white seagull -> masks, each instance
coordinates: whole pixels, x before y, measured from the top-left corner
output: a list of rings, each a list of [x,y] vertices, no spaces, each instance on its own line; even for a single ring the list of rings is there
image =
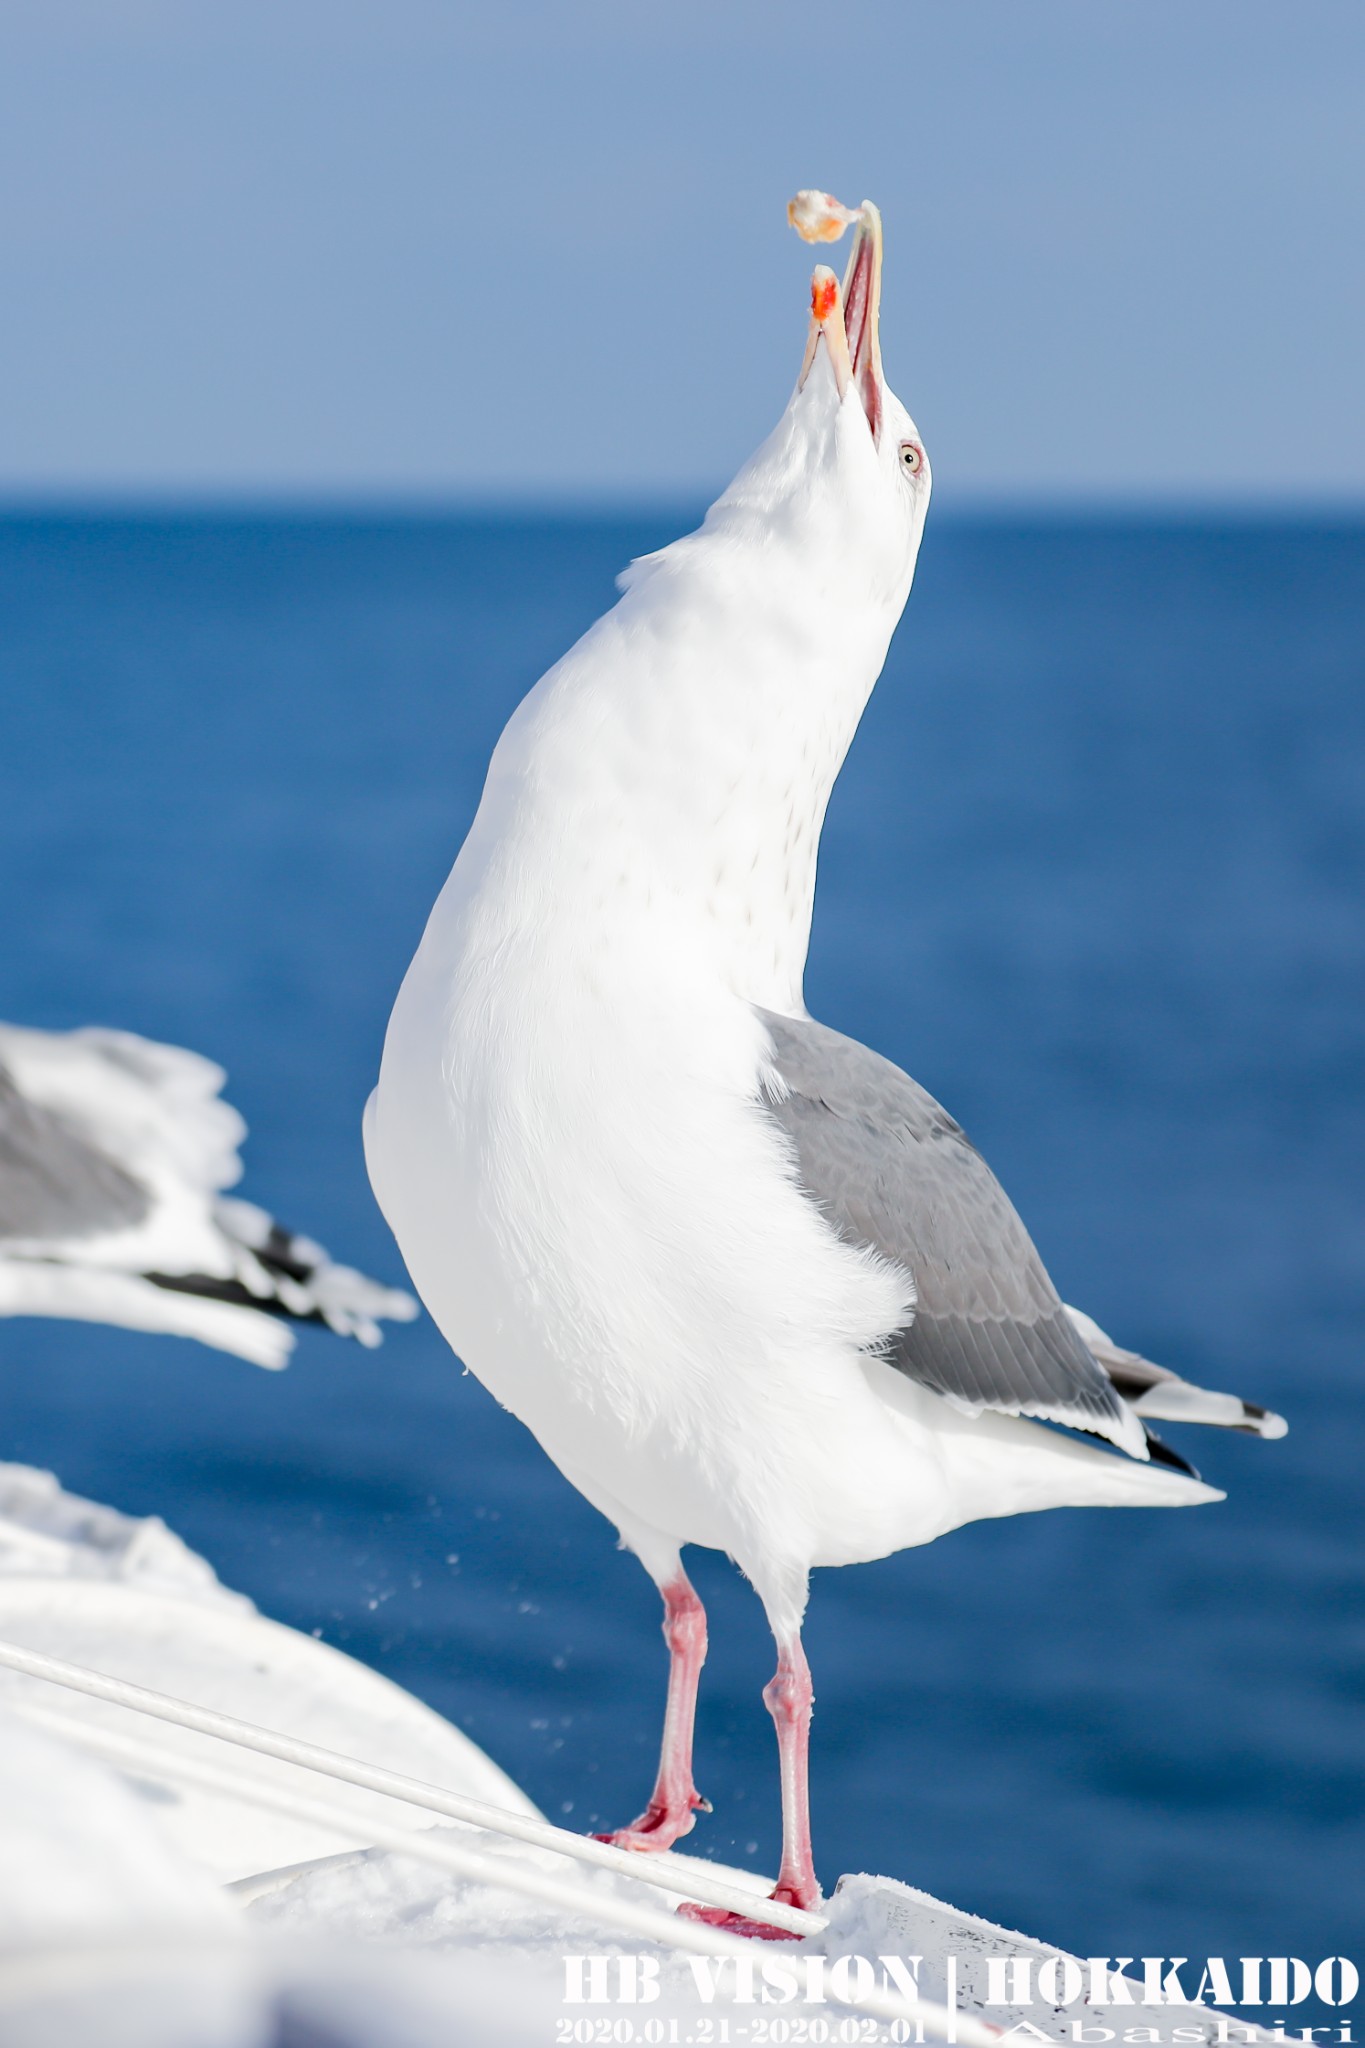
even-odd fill
[[[263,1209],[221,1193],[239,1179],[245,1124],[221,1095],[224,1070],[196,1053],[102,1027],[54,1034],[0,1023],[0,1315],[35,1315],[101,1322],[191,1337],[269,1368],[283,1367],[295,1343],[289,1322],[318,1322],[369,1347],[380,1343],[379,1319],[410,1320],[418,1311],[412,1298],[333,1262],[319,1245],[285,1230]]]
[[[807,1816],[807,1742],[813,1695],[800,1635],[811,1567],[876,1559],[976,1519],[1069,1504],[1175,1506],[1221,1498],[1149,1435],[1144,1419],[1171,1415],[1278,1434],[1283,1424],[1235,1398],[1208,1394],[1126,1352],[1063,1305],[1006,1194],[958,1126],[922,1088],[879,1055],[811,1019],[802,998],[819,837],[829,796],[908,596],[930,494],[930,468],[917,427],[884,380],[877,332],[883,234],[871,204],[861,207],[845,281],[816,269],[806,356],[786,413],[694,532],[631,567],[621,600],[532,688],[497,742],[479,809],[398,996],[365,1126],[370,1176],[419,1292],[453,1349],[618,1530],[662,1591],[671,1664],[660,1772],[646,1811],[608,1840],[664,1850],[693,1827],[692,1726],[706,1621],[679,1554],[689,1542],[726,1551],[757,1588],[777,1643],[778,1671],[763,1695],[778,1728],[784,1845],[775,1897],[804,1908],[819,1898]]]

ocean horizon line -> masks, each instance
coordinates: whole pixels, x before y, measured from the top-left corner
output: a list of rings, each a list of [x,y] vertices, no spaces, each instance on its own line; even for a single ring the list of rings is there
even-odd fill
[[[595,525],[646,516],[699,520],[714,493],[703,488],[677,492],[618,491],[564,495],[509,492],[405,492],[361,489],[271,490],[207,486],[201,489],[85,489],[0,492],[0,525],[51,524],[268,523],[338,525]],[[1044,493],[1032,498],[1019,493],[940,490],[934,510],[935,523],[1010,526],[1191,526],[1337,528],[1365,525],[1365,494],[1290,498],[1269,506],[1235,494]]]

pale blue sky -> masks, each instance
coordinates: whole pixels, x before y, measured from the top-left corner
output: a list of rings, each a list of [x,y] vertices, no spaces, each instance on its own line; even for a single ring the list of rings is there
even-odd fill
[[[702,491],[724,480],[781,410],[801,355],[810,255],[784,225],[784,199],[804,183],[880,201],[889,233],[883,344],[890,376],[924,429],[943,496],[1217,498],[1267,510],[1282,500],[1365,498],[1365,0],[674,0],[503,0],[0,0],[0,492],[569,497]]]

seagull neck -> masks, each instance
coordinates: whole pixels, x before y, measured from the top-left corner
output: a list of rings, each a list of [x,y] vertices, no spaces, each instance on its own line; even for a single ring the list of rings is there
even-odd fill
[[[723,975],[749,1000],[799,1012],[822,825],[831,791],[884,658],[890,629],[869,631],[867,607],[831,607],[817,590],[790,582],[765,593],[749,583],[674,594],[669,606],[625,603],[601,625],[601,640],[579,676],[565,672],[563,699],[544,730],[549,758],[537,762],[540,788],[576,782],[576,832],[587,854],[646,880],[653,917],[670,901],[680,916],[699,921],[707,944],[717,951]],[[567,774],[570,748],[578,766]]]

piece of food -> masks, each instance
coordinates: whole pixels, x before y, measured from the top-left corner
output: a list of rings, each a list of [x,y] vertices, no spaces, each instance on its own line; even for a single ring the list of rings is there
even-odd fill
[[[810,189],[800,191],[788,202],[787,215],[790,224],[807,243],[838,241],[847,227],[859,219],[859,211],[846,208],[830,194],[822,191]]]

